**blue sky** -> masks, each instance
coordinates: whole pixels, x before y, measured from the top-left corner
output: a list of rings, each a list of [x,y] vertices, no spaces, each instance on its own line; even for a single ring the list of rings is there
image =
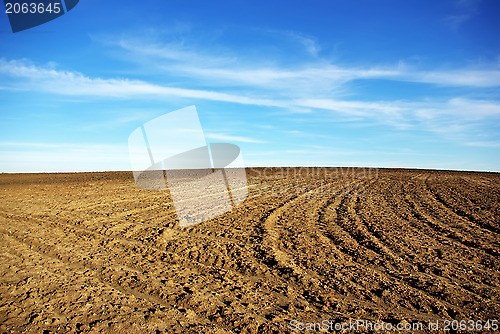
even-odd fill
[[[13,34],[3,9],[0,18],[0,172],[130,170],[127,142],[129,134],[141,124],[165,113],[195,104],[208,142],[232,142],[240,146],[246,166],[350,166],[458,169],[500,171],[500,2],[496,0],[422,1],[242,1],[188,1],[152,0],[145,2],[83,0],[66,15],[40,26]]]

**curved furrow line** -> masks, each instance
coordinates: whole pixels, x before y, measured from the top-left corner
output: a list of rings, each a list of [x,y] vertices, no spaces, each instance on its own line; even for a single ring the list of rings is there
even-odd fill
[[[158,203],[168,196],[154,192],[143,192],[121,174],[74,175],[71,185],[42,174],[36,176],[0,175],[5,185],[0,198],[0,286],[5,302],[0,311],[9,322],[8,329],[57,331],[57,325],[44,327],[44,322],[53,318],[52,311],[67,315],[72,328],[79,321],[84,331],[101,329],[116,316],[127,327],[138,319],[127,320],[126,315],[142,317],[141,326],[155,326],[159,319],[173,319],[168,329],[231,332],[287,332],[289,319],[361,319],[410,322],[449,319],[492,319],[500,312],[500,245],[498,235],[478,223],[495,225],[500,213],[496,198],[500,198],[500,178],[497,174],[416,170],[380,169],[375,180],[361,177],[364,169],[338,169],[275,168],[248,170],[249,197],[237,208],[203,223],[182,229],[176,223],[172,203]],[[22,317],[27,325],[20,327],[13,318],[20,309],[29,310]],[[32,323],[30,314],[39,313],[44,308],[50,310]],[[44,264],[53,274],[38,273]],[[98,206],[85,210],[87,204]]]
[[[58,204],[57,209],[63,211],[79,213],[82,212],[94,212],[102,214],[107,213],[111,214],[115,213],[113,209],[118,208],[130,207],[137,208],[137,203],[142,203],[147,210],[150,206],[145,203],[153,204],[158,202],[157,198],[162,198],[165,203],[171,202],[164,192],[154,192],[152,197],[150,191],[139,189],[130,188],[128,193],[120,195],[116,194],[116,188],[111,188],[100,193],[100,195],[97,199],[95,196],[96,189],[92,188],[87,189],[83,188],[74,189],[74,191],[65,193],[60,192],[56,192],[51,187],[45,190],[47,193],[54,192],[57,197],[50,200],[42,197],[41,201],[45,200],[47,205],[54,204],[55,201]],[[104,203],[100,200],[102,197],[111,199],[108,203]],[[78,203],[78,207],[72,206],[76,202]],[[132,194],[130,190],[136,190]],[[29,196],[28,192],[25,196]]]
[[[273,258],[281,267],[288,268],[298,277],[302,277],[315,283],[319,283],[319,278],[317,274],[301,267],[296,263],[291,255],[287,253],[279,247],[280,241],[280,232],[276,226],[281,226],[281,231],[283,228],[280,221],[281,217],[287,213],[294,212],[294,207],[304,201],[318,189],[313,189],[298,195],[293,195],[285,202],[271,212],[267,217],[263,217],[263,225],[264,233],[262,243],[263,245],[271,250],[271,254]]]
[[[325,207],[322,208],[317,220],[323,234],[344,254],[350,257],[355,261],[359,261],[362,265],[371,264],[379,265],[383,262],[387,265],[386,260],[395,260],[391,262],[399,262],[399,257],[397,256],[367,228],[367,224],[363,223],[356,212],[355,207],[360,197],[353,191],[349,191],[345,196],[335,198],[327,202]],[[364,182],[358,182],[353,188],[359,187],[359,185],[365,186]],[[368,184],[373,184],[377,181],[373,180]]]
[[[340,194],[328,194],[328,196],[323,196],[320,188],[319,190],[321,195],[312,197],[303,208],[297,210],[304,210],[305,214],[304,225],[308,226],[307,229],[310,234],[310,239],[313,243],[316,239],[319,243],[316,247],[312,247],[314,251],[311,256],[311,263],[308,263],[309,266],[314,266],[317,261],[324,258],[329,259],[333,258],[338,261],[344,256],[348,256],[352,259],[347,253],[342,251],[346,247],[341,247],[340,243],[334,243],[328,231],[331,226],[324,217],[328,215],[331,221],[335,221],[337,217],[337,211],[340,205],[349,198],[353,194],[353,190]],[[327,189],[338,183],[333,183],[322,186]],[[359,243],[353,239],[355,247],[359,249]],[[349,232],[344,230],[346,236],[350,236]],[[362,182],[358,182],[355,186],[362,184]]]
[[[450,212],[461,220],[462,220],[469,224],[473,225],[477,229],[483,229],[485,232],[500,235],[500,227],[495,226],[489,223],[483,222],[480,218],[476,217],[473,213],[468,213],[462,208],[466,207],[462,205],[461,208],[457,209],[447,201],[445,197],[439,194],[436,190],[432,191],[428,178],[425,182],[426,188],[430,195],[431,199],[435,201],[437,205],[445,209]],[[459,196],[461,200],[468,202],[469,206],[472,207],[474,206],[469,199],[465,196]]]
[[[11,229],[7,230],[3,227],[0,227],[0,230],[2,234],[15,239],[19,242],[28,246],[31,250],[43,255],[64,263],[69,267],[83,272],[90,270],[93,273],[92,276],[98,278],[101,283],[108,285],[124,293],[133,295],[141,299],[147,300],[154,304],[171,307],[171,305],[162,300],[134,289],[124,287],[111,277],[113,275],[103,275],[102,272],[106,267],[92,263],[89,261],[70,261],[72,252],[71,250],[64,253],[61,252],[61,246],[59,242],[52,243],[48,243],[40,237],[41,233],[37,230],[38,240],[29,236],[21,234],[19,231],[14,231]],[[130,265],[132,264],[126,264],[131,267],[136,271],[139,272],[140,270]]]
[[[419,248],[436,243],[432,236],[436,233],[431,229],[425,230],[426,226],[416,219],[412,213],[412,208],[407,199],[408,195],[404,193],[404,186],[409,181],[399,180],[399,184],[395,183],[388,185],[383,188],[381,182],[377,182],[377,187],[370,193],[364,197],[363,205],[359,204],[357,212],[361,216],[365,226],[371,232],[384,244],[396,254],[399,259],[395,262],[400,265],[397,270],[412,270],[419,271],[420,269],[414,263],[422,255]],[[420,179],[426,175],[421,173],[410,179]],[[368,211],[363,209],[365,208],[371,209]],[[408,235],[410,238],[403,238]],[[388,243],[392,240],[392,244]]]
[[[431,314],[418,311],[426,308],[430,313],[436,307],[433,301],[434,295],[419,287],[412,284],[407,284],[413,279],[410,274],[408,279],[403,280],[396,269],[383,269],[379,266],[383,260],[378,258],[373,261],[367,261],[359,262],[359,258],[355,253],[351,257],[352,252],[343,250],[346,262],[353,263],[356,269],[350,268],[348,273],[355,288],[361,291],[365,291],[363,299],[357,299],[358,303],[362,303],[368,300],[372,300],[376,301],[378,309],[381,309],[383,304],[387,310],[395,312],[403,312],[411,316],[415,319],[426,320],[433,318]],[[396,296],[389,294],[385,295],[388,286],[395,286],[400,290],[405,291],[404,286],[408,287],[410,290],[407,297]],[[355,280],[359,281],[360,277],[370,277],[369,281],[380,282],[382,285],[367,286],[365,285],[361,286]],[[463,309],[443,300],[442,303],[452,310],[454,308],[458,311],[463,311]],[[336,246],[341,242],[334,240],[338,238],[327,237],[327,241]],[[361,274],[352,276],[354,269]],[[341,202],[337,199],[332,202],[337,205]],[[325,226],[331,224],[321,224]],[[398,305],[396,309],[394,305]]]
[[[308,212],[308,218],[306,221],[316,233],[321,243],[329,246],[328,250],[335,250],[341,254],[346,255],[342,250],[339,245],[333,243],[332,237],[327,230],[332,227],[329,224],[337,219],[337,209],[345,198],[350,192],[343,194],[330,194],[330,196],[321,196]],[[339,185],[336,182],[331,185]],[[329,218],[328,223],[325,217]]]
[[[435,231],[438,236],[441,240],[448,240],[453,243],[459,244],[462,249],[466,250],[470,247],[478,250],[483,251],[488,254],[493,255],[494,249],[485,247],[481,245],[476,242],[470,240],[459,231],[456,229],[440,222],[439,219],[440,218],[436,219],[427,213],[427,211],[423,208],[415,201],[410,198],[412,197],[407,195],[405,198],[407,202],[412,210],[412,213],[418,221],[424,224],[434,231]]]
[[[154,228],[163,227],[163,226],[154,225],[150,223],[140,222],[134,221],[136,215],[144,219],[144,212],[151,211],[153,212],[159,209],[156,206],[147,210],[142,209],[128,210],[123,213],[121,218],[126,220],[114,220],[118,218],[113,217],[111,221],[107,216],[105,221],[91,214],[87,214],[89,220],[84,220],[80,222],[95,229],[95,219],[102,224],[105,230],[112,230],[119,233],[118,234],[114,233],[113,236],[131,235],[130,239],[135,235],[142,231],[144,227],[150,227]],[[168,207],[161,210],[161,215],[171,217],[175,217],[175,209],[172,203],[167,203]],[[258,194],[248,197],[246,201],[261,197],[262,195],[266,195],[266,192],[263,193],[259,192]],[[286,184],[286,180],[278,180],[269,186],[274,186],[280,182],[282,189],[284,184]],[[153,220],[159,220],[160,218],[156,212]],[[272,191],[268,189],[264,190],[268,192]],[[110,225],[110,222],[116,223]],[[175,218],[172,222],[176,221]],[[67,218],[71,220],[70,217]]]
[[[364,265],[365,269],[369,269],[383,280],[383,277],[388,277],[395,284],[406,286],[411,290],[407,292],[410,300],[416,300],[421,299],[417,305],[420,307],[423,305],[429,308],[432,304],[430,301],[437,296],[440,297],[439,293],[430,291],[414,283],[411,271],[414,268],[405,268],[405,261],[400,257],[391,251],[390,248],[381,241],[379,241],[380,245],[376,248],[381,251],[375,252],[382,258],[378,258],[374,261],[370,261]],[[352,196],[348,201],[348,205],[347,212],[351,218],[355,221],[354,227],[364,226],[368,231],[367,235],[377,239],[375,235],[371,234],[367,223],[363,218],[357,215],[354,204],[358,202],[359,197]],[[450,301],[440,299],[441,302],[449,307],[458,311],[463,311],[463,309],[455,305]],[[427,297],[427,304],[422,299],[422,294]],[[387,261],[391,261],[394,266],[388,266]],[[379,268],[382,263],[385,269]],[[370,185],[376,183],[375,179]],[[404,298],[399,300],[404,302]],[[349,232],[352,234],[357,232]],[[427,278],[430,282],[430,277]]]
[[[79,233],[83,235],[93,235],[94,237],[103,238],[106,240],[118,240],[128,244],[141,245],[144,243],[152,243],[147,240],[137,240],[137,238],[128,237],[124,237],[123,230],[117,229],[120,225],[134,225],[140,228],[149,229],[151,234],[159,235],[164,228],[158,226],[132,222],[119,222],[119,224],[110,226],[105,226],[95,225],[93,221],[80,220],[76,223],[71,223],[72,220],[63,216],[50,216],[46,215],[42,216],[32,216],[24,217],[19,215],[0,212],[3,217],[8,219],[13,218],[20,220],[34,221],[38,224],[48,224],[54,227],[59,228],[65,231],[69,231],[72,233]],[[147,245],[151,247],[156,247],[153,245]]]
[[[405,201],[409,204],[416,219],[421,223],[427,226],[436,233],[436,240],[442,239],[438,242],[445,245],[448,241],[452,245],[459,247],[463,252],[468,252],[470,247],[474,246],[467,242],[462,240],[458,237],[454,237],[456,234],[452,229],[427,214],[411,196],[407,194],[405,197]],[[496,289],[495,284],[486,282],[478,282],[470,281],[468,283],[469,287],[463,286],[458,286],[458,288],[481,299],[481,302],[485,302],[489,297],[483,296],[480,291],[493,291],[490,289]],[[463,257],[460,262],[456,262],[452,259],[449,261],[434,259],[433,267],[437,267],[441,261],[447,266],[455,266],[461,271],[465,271],[469,270],[469,266],[477,266],[477,262],[471,259],[469,263],[463,261]],[[434,273],[424,272],[420,269],[420,265],[418,265],[420,273],[424,276],[430,277],[432,279],[440,279],[444,284],[452,285],[455,289],[457,286],[452,279]],[[495,281],[494,277],[490,278]],[[499,291],[496,292],[498,296]]]
[[[336,251],[331,246],[331,242],[327,237],[319,235],[315,225],[311,226],[308,219],[318,214],[318,208],[324,206],[329,199],[321,196],[314,196],[314,192],[321,193],[323,188],[328,188],[330,184],[322,185],[287,202],[266,219],[267,229],[273,237],[272,241],[274,246],[272,250],[276,263],[273,267],[283,267],[288,268],[291,274],[301,282],[303,294],[310,303],[321,309],[327,307],[330,313],[342,315],[348,317],[347,313],[333,311],[332,308],[338,307],[338,301],[344,305],[339,310],[359,309],[360,303],[375,310],[380,307],[380,301],[371,300],[361,298],[366,292],[366,288],[354,280],[344,281],[342,286],[333,281],[331,275],[337,277],[337,273],[333,274],[332,265],[342,266],[342,259],[337,256],[334,262],[326,265],[330,267],[328,274],[322,270],[320,262],[315,262],[325,257],[331,260]],[[310,243],[317,239],[321,245],[316,246],[308,245],[309,252],[301,251],[300,246],[301,234]],[[290,235],[282,236],[288,225],[292,226],[295,234],[300,234],[296,239]],[[285,240],[283,246],[279,241],[291,236],[291,243],[297,245],[290,248],[290,242]],[[358,264],[355,270],[361,272],[364,267]],[[329,241],[329,250],[324,247],[325,239]],[[282,270],[281,275],[286,277],[290,274]],[[287,223],[282,223],[281,219],[291,218]],[[296,229],[296,224],[302,224],[300,231]],[[337,250],[337,255],[344,256],[341,252]],[[314,286],[316,291],[310,290]],[[308,205],[300,205],[301,202]],[[294,214],[288,217],[290,213]]]
[[[416,235],[411,239],[436,238],[438,244],[444,242],[458,242],[454,239],[450,238],[447,228],[429,217],[429,219],[423,219],[424,212],[418,211],[418,204],[413,200],[411,194],[416,193],[406,190],[408,183],[405,183],[402,194],[399,198],[404,200],[397,203],[398,210],[391,213],[398,214],[402,221],[408,221],[409,225],[405,233],[409,235]],[[406,258],[405,262],[408,266],[406,269],[401,267],[401,270],[416,270],[426,277],[434,279],[443,280],[449,284],[453,284],[451,279],[435,273],[424,271],[419,259],[421,255],[412,252],[408,246],[402,249],[404,257]],[[476,283],[476,287],[489,288],[492,286],[486,284]],[[411,178],[423,180],[428,176],[419,173],[418,178]],[[468,251],[467,245],[458,243],[462,250]],[[386,209],[389,207],[389,203],[385,201],[380,205]],[[407,216],[405,209],[410,209],[411,216]],[[382,231],[380,235],[388,235],[387,231]],[[435,265],[442,261],[442,259],[434,259],[434,261],[439,261]],[[471,293],[476,294],[474,291],[463,288]],[[369,203],[365,206],[370,207],[374,206]],[[435,244],[435,242],[429,241],[428,244]],[[442,257],[439,252],[438,257]]]
[[[457,311],[463,311],[462,307],[457,307],[452,300],[446,300],[442,299],[440,293],[435,291],[429,291],[429,288],[424,286],[416,281],[412,274],[414,267],[409,263],[403,262],[402,258],[395,257],[397,266],[400,270],[382,270],[381,269],[368,263],[367,267],[384,276],[388,276],[404,285],[408,286],[414,292],[410,294],[415,297],[418,296],[418,291],[430,297],[441,299],[439,300],[450,308],[454,308]],[[437,279],[448,285],[448,289],[456,289],[450,280],[440,276],[430,273],[419,272],[419,275],[425,278],[426,284]],[[476,293],[460,287],[459,290],[464,290],[476,296],[480,296]],[[486,284],[481,286],[489,288]],[[431,283],[430,287],[434,290]],[[402,262],[402,266],[398,264]],[[352,202],[351,198],[350,202]]]
[[[209,247],[204,251],[200,252],[194,248],[200,245],[193,238],[193,246],[181,247],[175,243],[171,243],[164,249],[160,249],[153,247],[150,242],[149,245],[144,245],[136,240],[129,238],[116,238],[115,242],[119,241],[131,247],[133,252],[140,252],[151,261],[156,257],[151,258],[148,249],[155,249],[162,253],[170,253],[173,255],[167,258],[168,261],[167,266],[170,263],[180,263],[185,265],[185,267],[191,267],[200,265],[203,266],[203,271],[210,275],[214,275],[213,270],[223,269],[234,274],[239,275],[240,279],[245,282],[250,282],[253,280],[252,275],[261,272],[265,272],[268,267],[258,261],[253,262],[244,260],[226,261],[228,254],[214,254],[214,247]],[[212,246],[216,246],[220,240],[219,238],[208,238],[215,242]],[[81,233],[89,233],[88,230],[80,228]],[[113,236],[101,235],[105,238],[113,238]],[[120,258],[124,254],[118,255],[117,253],[116,258]],[[244,294],[251,295],[250,291],[246,291]],[[248,254],[247,258],[252,258],[252,254]],[[240,253],[245,252],[241,247]],[[68,225],[62,222],[63,226]],[[89,239],[96,239],[95,236]],[[70,224],[69,228],[74,228]],[[180,243],[185,244],[184,240]],[[252,284],[247,285],[252,287]],[[149,270],[146,268],[143,270]]]
[[[428,186],[428,178],[421,184],[420,191],[416,192],[407,192],[405,199],[410,205],[416,218],[424,222],[441,236],[458,243],[462,244],[465,248],[470,247],[482,251],[491,256],[496,257],[500,255],[499,250],[499,244],[482,241],[485,238],[484,233],[477,229],[483,229],[473,222],[457,214],[442,202],[438,200]],[[419,196],[417,198],[421,204],[417,203],[417,201],[412,199],[412,193]],[[449,224],[443,223],[440,221],[447,222],[454,222]],[[487,233],[491,233],[491,231],[484,229]],[[476,226],[472,228],[470,225]]]
[[[345,196],[332,199],[327,201],[326,205],[319,215],[317,220],[320,227],[328,242],[327,244],[330,248],[332,245],[342,253],[346,261],[353,264],[360,273],[358,276],[362,277],[364,275],[375,276],[374,281],[379,282],[387,281],[387,279],[397,282],[386,271],[381,269],[380,265],[385,262],[383,258],[379,258],[380,254],[370,249],[364,247],[359,242],[356,237],[353,237],[352,232],[343,227],[342,220],[346,218],[337,214],[346,214],[349,203],[353,194],[350,192]],[[376,286],[369,289],[370,293],[364,298],[376,299],[379,306],[382,304],[390,307],[393,301],[385,301],[375,294],[373,294],[373,290],[377,290]],[[353,276],[349,279],[359,290],[368,290],[366,287],[358,285],[359,278],[348,273],[348,276]],[[410,313],[413,311],[406,310]],[[384,290],[381,287],[380,291]]]
[[[142,292],[118,285],[108,280],[94,271],[84,267],[75,265],[71,266],[50,255],[39,251],[33,246],[6,234],[0,234],[0,254],[3,258],[8,255],[9,262],[16,273],[4,275],[0,281],[0,287],[4,289],[10,286],[10,293],[2,296],[4,302],[9,304],[11,308],[22,307],[22,313],[14,311],[14,318],[10,321],[3,316],[3,325],[20,327],[27,332],[34,332],[31,326],[39,326],[46,331],[55,332],[69,332],[70,328],[78,330],[82,316],[89,317],[89,322],[80,330],[92,330],[101,331],[106,329],[113,322],[122,322],[125,328],[134,323],[144,323],[150,319],[154,322],[158,319],[160,314],[168,314],[179,320],[187,320],[184,314],[165,302],[143,294]],[[34,303],[39,306],[34,310],[20,306]],[[58,321],[52,324],[42,320],[47,317]],[[102,298],[106,298],[109,302],[103,305],[98,304]],[[134,305],[134,313],[129,313],[130,305]],[[204,321],[199,319],[200,325]]]
[[[124,210],[118,213],[116,212],[105,212],[97,210],[78,209],[76,210],[60,210],[63,212],[67,212],[67,214],[75,215],[89,219],[104,219],[106,222],[116,220],[127,219],[134,219],[139,218],[143,222],[150,220],[158,219],[159,215],[158,210],[161,214],[161,216],[175,216],[175,207],[166,201],[167,208],[161,207],[160,209],[159,205],[155,205],[148,208],[122,209]]]
[[[59,239],[54,240],[55,234],[47,231],[27,234],[17,235],[21,238],[30,238],[31,234],[38,235],[45,235],[50,245],[57,250],[62,250],[61,245],[78,245],[85,241],[94,243],[88,247],[80,247],[88,250],[89,254],[78,262],[80,263],[89,263],[92,267],[92,259],[98,258],[94,254],[105,254],[110,263],[116,261],[123,266],[131,269],[136,272],[151,272],[150,262],[155,261],[159,261],[169,263],[173,261],[178,263],[182,258],[178,252],[168,250],[149,245],[132,238],[119,238],[115,236],[109,236],[60,222],[52,221],[48,223],[41,219],[33,218],[22,218],[18,217],[17,220],[23,222],[28,220],[31,224],[26,228],[38,226],[46,231],[44,225],[48,224],[51,232],[58,230],[67,238],[73,235],[79,241],[70,242]],[[65,255],[60,253],[58,257],[64,259],[68,259],[72,258],[71,254],[78,253],[74,251],[66,251]],[[191,265],[188,258],[184,261]],[[48,239],[52,236],[52,240]]]
[[[356,236],[361,245],[373,251],[386,261],[388,260],[394,263],[398,263],[402,261],[401,257],[397,255],[382,241],[373,233],[372,233],[368,223],[363,217],[358,214],[360,202],[360,196],[357,194],[353,194],[350,198],[347,204],[347,209],[348,217],[345,221],[349,222],[348,226],[352,229],[351,234]],[[365,192],[367,187],[374,184],[377,180],[372,180],[367,184],[362,183]]]
[[[194,265],[190,262],[191,256],[184,257],[176,252],[160,251],[165,255],[171,252],[170,256],[163,257],[154,256],[147,251],[142,257],[132,257],[130,251],[115,249],[116,243],[91,245],[87,247],[82,246],[82,238],[78,238],[78,242],[71,240],[64,242],[56,236],[54,225],[49,231],[41,225],[36,229],[35,222],[31,221],[30,226],[24,225],[22,221],[18,221],[16,226],[20,225],[31,233],[24,233],[17,229],[0,227],[1,233],[15,239],[19,242],[24,244],[34,251],[38,253],[64,263],[69,267],[83,272],[88,271],[92,272],[91,276],[96,278],[103,283],[123,293],[134,296],[142,300],[146,300],[156,305],[176,309],[181,306],[192,308],[194,304],[190,301],[192,292],[185,288],[179,288],[177,293],[172,293],[172,287],[169,288],[169,293],[165,294],[162,289],[164,278],[183,277],[182,271],[198,271],[197,276],[213,272],[215,266],[199,262]],[[174,267],[170,274],[155,272],[155,268],[149,265],[151,261],[163,261],[169,267]],[[223,267],[227,271],[248,283],[252,280],[247,275]],[[82,254],[82,248],[92,250],[85,256],[75,259],[71,254]],[[73,239],[73,235],[66,229],[63,234],[65,238]],[[250,289],[251,284],[241,284],[238,289],[246,290]],[[131,251],[138,251],[141,245],[135,244]],[[77,244],[81,246],[77,249],[71,246]],[[222,266],[217,265],[218,272]],[[110,248],[116,250],[110,253]],[[102,253],[107,255],[99,257]],[[218,298],[212,297],[214,301]],[[203,309],[198,311],[204,313]],[[107,253],[103,251],[107,248]]]
[[[354,264],[355,269],[351,267],[348,272],[344,272],[344,277],[334,274],[343,281],[342,291],[344,300],[348,300],[357,304],[362,303],[366,305],[376,300],[377,309],[383,306],[388,309],[393,308],[395,299],[386,300],[377,296],[381,291],[377,284],[372,286],[367,286],[360,277],[369,276],[376,282],[384,282],[401,287],[405,286],[410,289],[408,293],[408,298],[399,298],[400,311],[405,308],[405,313],[421,319],[429,317],[416,310],[423,307],[430,310],[435,305],[431,299],[440,294],[430,292],[416,285],[411,283],[411,273],[407,279],[397,274],[397,270],[383,270],[374,263],[382,263],[381,257],[388,258],[391,254],[386,252],[377,252],[377,256],[374,261],[360,259],[360,255],[363,251],[363,246],[357,244],[356,250],[346,251],[345,247],[346,241],[341,237],[333,239],[331,235],[325,236],[326,230],[332,225],[332,221],[326,222],[325,212],[331,211],[330,217],[337,221],[337,212],[342,202],[346,209],[343,213],[350,211],[348,206],[357,201],[358,196],[354,196],[352,192],[343,197],[321,199],[316,203],[309,203],[308,207],[312,209],[308,210],[310,221],[316,222],[320,229],[318,239],[324,244],[327,249],[336,250],[346,257],[343,261]],[[463,308],[455,306],[448,301],[442,299],[441,303],[456,312],[463,312]],[[351,233],[344,229],[345,236],[350,237],[359,242]],[[414,304],[408,304],[407,300],[419,300]],[[332,252],[328,255],[325,250],[324,256],[333,256]],[[315,255],[316,262],[322,257]],[[332,291],[338,295],[336,289],[327,289]],[[345,281],[345,277],[349,277],[349,281]],[[336,258],[337,262],[343,259]],[[399,258],[392,254],[393,258]],[[329,282],[336,286],[335,282]],[[309,265],[314,266],[312,261]]]
[[[418,184],[414,183],[413,186],[416,188],[412,190],[407,185],[404,189],[404,197],[405,201],[409,206],[413,215],[418,221],[422,221],[440,236],[445,239],[460,243],[466,248],[471,247],[480,249],[480,246],[473,242],[465,240],[461,233],[460,229],[465,230],[465,235],[469,235],[474,233],[474,230],[467,225],[455,223],[453,219],[447,214],[438,212],[438,208],[442,209],[446,212],[450,212],[445,207],[434,198],[431,192],[426,185],[428,177]],[[447,224],[440,221],[451,222]]]
[[[22,221],[26,220],[40,225],[47,224],[52,228],[56,228],[62,231],[66,234],[73,234],[79,237],[78,241],[87,240],[97,241],[98,247],[103,247],[101,254],[108,254],[111,245],[117,259],[122,259],[123,264],[136,271],[145,272],[151,271],[149,265],[144,268],[139,268],[135,265],[141,263],[136,261],[129,263],[123,261],[124,257],[123,254],[132,254],[135,256],[141,255],[141,259],[149,262],[154,261],[161,261],[167,264],[172,261],[183,264],[187,267],[191,267],[196,264],[191,260],[198,260],[200,265],[206,268],[212,269],[213,263],[202,263],[205,262],[213,262],[214,248],[210,249],[206,254],[206,258],[194,257],[193,249],[200,245],[198,241],[193,239],[193,245],[179,249],[180,245],[171,243],[162,248],[158,247],[155,242],[141,241],[135,238],[119,237],[115,235],[108,235],[56,220],[51,220],[48,224],[45,220],[33,217],[27,218],[17,217],[17,219]],[[249,263],[235,263],[240,267],[234,268],[224,265],[224,269],[238,275],[243,275],[248,274],[248,271],[255,271],[255,268]],[[220,242],[225,240],[219,238],[204,236],[204,239],[214,241],[216,245]],[[244,247],[235,243],[231,243],[230,245],[239,249],[240,252],[245,252]],[[14,218],[14,215],[9,214],[9,218]],[[259,264],[258,268],[262,269],[263,265]],[[182,231],[177,231],[177,233],[182,233]],[[183,253],[186,257],[181,256]]]
[[[408,216],[405,212],[408,207],[405,202],[401,200],[401,196],[395,196],[391,199],[397,201],[391,205],[385,198],[385,194],[375,196],[377,201],[373,201],[374,194],[380,194],[380,190],[374,187],[371,192],[362,197],[357,197],[351,213],[361,227],[362,225],[374,241],[385,261],[391,261],[394,269],[404,272],[415,271],[420,270],[413,263],[417,255],[414,251],[412,245],[402,242],[394,242],[394,236],[403,232],[410,235],[421,231],[418,226],[411,226]],[[374,211],[380,212],[382,220],[380,221],[375,219],[376,216],[370,215]],[[425,174],[421,173],[410,178],[411,180],[425,178]],[[371,186],[378,185],[377,179],[367,185],[366,190]],[[391,191],[398,191],[398,187],[392,184]],[[395,225],[390,222],[400,221],[400,225]],[[366,212],[364,208],[370,208],[371,212]],[[392,210],[391,207],[397,207],[397,210]],[[391,216],[399,217],[397,219]],[[385,267],[388,264],[384,263]]]
[[[286,185],[280,188],[278,193],[275,192],[274,183],[264,188],[264,193],[260,193],[261,195],[255,197],[261,200],[252,206],[248,206],[250,210],[256,210],[258,215],[253,217],[254,223],[252,236],[254,237],[256,242],[263,243],[265,230],[264,226],[265,220],[269,218],[274,212],[284,206],[290,201],[295,200],[299,195],[297,190],[299,186],[301,187],[307,183],[303,180],[291,185],[287,185],[284,180],[278,180]]]
[[[391,265],[390,270],[417,270],[412,264],[412,259],[416,256],[411,243],[396,242],[400,233],[411,234],[415,233],[418,229],[410,224],[405,213],[406,207],[397,194],[398,190],[397,184],[392,184],[388,187],[379,180],[373,180],[365,189],[364,196],[358,196],[354,205],[352,213],[357,219],[359,223],[375,241],[380,250],[381,256],[385,254],[384,259],[384,267]],[[420,173],[410,179],[420,178],[424,174]]]
[[[94,216],[89,214],[85,215],[75,215],[75,213],[70,211],[59,211],[47,210],[42,213],[35,214],[28,214],[28,217],[37,217],[43,220],[57,221],[64,224],[74,226],[80,228],[85,228],[109,236],[113,235],[118,237],[127,233],[129,229],[137,231],[144,230],[152,230],[153,232],[158,229],[164,228],[169,223],[164,221],[160,224],[155,224],[144,222],[135,221],[134,215],[124,213],[122,218],[111,218],[104,215]],[[22,215],[18,210],[9,210],[9,215]],[[171,219],[170,223],[174,223],[176,220]]]
[[[375,281],[380,282],[384,281],[386,277],[392,277],[386,273],[382,271],[375,265],[371,264],[369,259],[360,264],[358,254],[353,250],[346,251],[345,247],[346,243],[342,237],[337,239],[329,231],[338,220],[337,213],[342,203],[352,200],[353,192],[352,190],[342,196],[337,196],[320,199],[310,212],[309,220],[317,232],[319,241],[323,244],[325,250],[330,250],[330,253],[324,255],[328,258],[334,257],[338,265],[340,261],[344,261],[354,264],[355,270],[361,273],[368,271],[370,275],[375,276]],[[369,287],[359,284],[354,277],[350,277],[351,293],[360,292],[365,295],[363,300],[350,296],[347,298],[357,302],[365,302],[368,300],[376,301],[377,308],[383,305],[387,308],[392,307],[393,301],[388,301],[378,298]],[[343,229],[345,236],[350,237],[355,240],[358,252],[362,246],[356,242],[358,242],[347,230]],[[364,185],[364,182],[357,182],[355,189],[359,185]],[[417,314],[408,309],[408,313]],[[380,262],[379,258],[372,262]],[[332,268],[336,263],[331,263]]]
[[[458,218],[459,222],[455,222],[457,215],[454,215],[452,211],[437,200],[433,195],[427,184],[429,178],[425,178],[416,192],[405,188],[405,200],[409,205],[415,218],[424,223],[438,234],[442,238],[461,245],[463,249],[473,248],[491,255],[497,252],[497,250],[484,244],[479,243],[478,240],[470,240],[471,235],[481,237],[476,228],[472,228],[468,225],[470,221]],[[439,212],[440,209],[445,212]]]
[[[366,263],[374,260],[376,256],[368,256],[359,252],[362,246],[359,242],[348,229],[344,228],[343,220],[346,218],[341,215],[347,210],[349,198],[352,194],[351,190],[342,196],[335,197],[325,202],[325,206],[321,208],[317,218],[317,223],[320,227],[320,231],[330,242],[334,244],[339,251],[352,258],[363,256],[362,260]]]
[[[460,178],[469,183],[473,183],[480,186],[487,187],[495,189],[500,185],[500,181],[495,184],[494,185],[493,180],[488,178],[476,176],[472,177],[473,176],[467,176],[461,175]]]

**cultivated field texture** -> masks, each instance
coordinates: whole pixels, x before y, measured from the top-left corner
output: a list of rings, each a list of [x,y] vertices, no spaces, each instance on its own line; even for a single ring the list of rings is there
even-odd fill
[[[151,333],[290,333],[292,320],[308,324],[326,319],[338,322],[360,319],[396,324],[434,321],[447,319],[486,320],[500,318],[500,174],[490,173],[381,169],[306,169],[247,169],[249,196],[237,208],[216,218],[184,229],[180,229],[169,193],[138,188],[129,172],[60,174],[0,174],[0,332],[68,333],[77,332]]]

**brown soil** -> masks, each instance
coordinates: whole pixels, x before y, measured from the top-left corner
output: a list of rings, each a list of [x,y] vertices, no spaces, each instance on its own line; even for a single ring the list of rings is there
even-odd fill
[[[249,196],[241,205],[224,215],[185,229],[179,228],[169,193],[137,188],[131,173],[17,174],[0,174],[0,332],[218,333],[290,333],[292,319],[307,324],[327,319],[338,322],[360,319],[393,324],[450,320],[485,320],[500,319],[500,174],[492,173],[381,169],[367,172],[362,169],[256,169],[248,169]]]

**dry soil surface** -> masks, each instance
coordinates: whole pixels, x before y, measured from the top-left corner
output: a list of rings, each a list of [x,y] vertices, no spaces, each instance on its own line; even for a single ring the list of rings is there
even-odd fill
[[[134,333],[286,333],[327,319],[330,326],[360,319],[376,323],[413,325],[421,322],[428,333],[428,323],[447,319],[492,321],[500,318],[500,174],[492,173],[383,169],[321,168],[315,169],[247,168],[249,195],[244,202],[231,211],[200,224],[180,229],[169,192],[138,189],[130,172],[53,174],[0,174],[0,332],[67,333],[91,332]]]

